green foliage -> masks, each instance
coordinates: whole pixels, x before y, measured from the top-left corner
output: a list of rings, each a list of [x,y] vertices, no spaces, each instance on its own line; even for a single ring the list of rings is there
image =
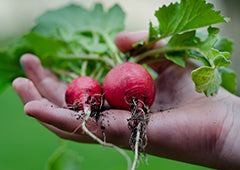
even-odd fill
[[[52,37],[59,38],[58,29],[66,30],[72,36],[70,39],[74,38],[73,34],[81,34],[81,32],[89,33],[94,31],[99,32],[104,32],[112,35],[113,36],[120,31],[124,29],[124,21],[125,15],[121,8],[117,4],[111,8],[105,13],[101,4],[96,4],[93,10],[88,10],[83,7],[73,4],[53,11],[48,11],[38,18],[36,22],[36,26],[32,30],[32,31],[44,36],[48,37]]]
[[[158,39],[159,35],[158,28],[153,26],[151,21],[149,24],[149,30],[148,41],[150,42],[155,40]]]
[[[204,66],[206,67],[201,67],[197,69],[192,72],[192,78],[196,86],[196,91],[200,93],[204,92],[206,96],[209,96],[215,94],[213,93],[217,93],[219,86],[221,83],[221,77],[218,72],[218,70],[210,67],[208,67]]]
[[[114,36],[120,31],[124,29],[124,21],[125,15],[121,8],[117,5],[115,5],[107,11],[105,12],[101,4],[96,4],[92,10],[88,10],[83,7],[75,5],[71,5],[52,11],[48,11],[42,15],[36,20],[36,24],[32,30],[27,34],[10,44],[8,51],[0,53],[2,60],[5,61],[6,65],[11,65],[14,61],[14,70],[4,70],[0,72],[1,76],[0,90],[8,85],[15,78],[22,74],[21,66],[19,68],[19,58],[26,53],[32,53],[39,57],[44,67],[49,69],[59,76],[60,79],[68,82],[79,76],[88,75],[94,77],[101,83],[104,77],[109,70],[117,64],[123,61],[119,52],[114,43]],[[11,71],[12,76],[3,76],[3,71]]]
[[[103,62],[102,67],[108,66],[113,67],[117,64],[122,61],[118,51],[114,43],[114,39],[116,34],[124,29],[124,22],[125,14],[119,6],[115,5],[106,12],[104,12],[102,4],[96,4],[93,10],[88,10],[80,6],[74,5],[70,5],[60,9],[53,11],[47,12],[38,18],[36,25],[32,30],[32,32],[64,42],[68,47],[71,52],[71,59],[75,54],[75,56],[97,54],[99,59],[94,58],[94,60],[100,60]],[[112,62],[105,58],[107,57],[113,60]],[[87,56],[84,60],[87,60]],[[78,59],[80,57],[75,57]]]
[[[221,85],[223,87],[230,92],[233,93],[236,91],[236,73],[230,69],[225,67],[219,67],[218,70],[220,72],[222,80]]]
[[[166,59],[185,68],[187,58],[199,60],[202,64],[199,69],[193,71],[192,76],[197,92],[203,92],[208,96],[217,93],[220,84],[230,92],[234,92],[236,83],[234,73],[225,71],[230,62],[230,54],[232,51],[232,41],[218,36],[220,29],[211,25],[223,22],[227,22],[230,20],[220,15],[220,11],[215,11],[212,4],[204,2],[206,0],[181,0],[180,2],[172,3],[168,6],[164,5],[157,10],[155,14],[158,23],[155,27],[150,21],[149,26],[149,37],[146,43],[143,40],[133,45],[136,50],[137,57],[127,56],[119,51],[114,43],[114,38],[116,34],[124,29],[124,22],[125,14],[119,6],[115,5],[106,12],[101,4],[96,4],[94,8],[89,10],[77,5],[72,4],[56,10],[48,11],[42,15],[36,20],[36,24],[30,32],[11,44],[9,48],[8,52],[2,52],[1,57],[6,65],[13,65],[7,70],[1,63],[0,68],[1,80],[0,89],[3,89],[16,77],[23,74],[21,68],[18,63],[21,55],[25,53],[32,53],[39,57],[43,65],[58,75],[61,80],[68,82],[79,76],[88,75],[95,78],[101,83],[109,70],[122,62],[126,59],[133,62],[140,63]],[[164,38],[170,38],[166,46],[161,49],[155,49],[149,50],[151,45]],[[201,34],[195,29],[207,27],[207,34]],[[8,75],[3,75],[7,72],[13,72]]]
[[[219,86],[221,85],[232,93],[234,92],[236,83],[235,79],[235,75],[232,71],[230,72],[220,71],[228,69],[226,68],[230,63],[230,54],[232,51],[233,42],[225,38],[221,38],[218,36],[219,28],[213,27],[211,25],[223,22],[227,22],[230,20],[220,15],[220,11],[215,11],[212,4],[204,2],[206,0],[181,0],[180,3],[172,3],[168,6],[164,5],[154,13],[158,21],[158,26],[153,26],[151,21],[149,25],[149,35],[148,42],[142,46],[146,49],[157,41],[158,41],[164,38],[170,38],[165,48],[149,50],[139,54],[139,56],[132,61],[143,62],[150,56],[155,56],[155,59],[163,60],[163,54],[165,59],[169,60],[183,67],[185,67],[186,62],[184,61],[188,58],[192,58],[200,61],[203,64],[197,69],[192,72],[192,79],[195,84],[196,91],[201,93],[204,92],[208,96],[213,95],[218,92]],[[203,27],[208,27],[206,35],[198,33],[196,29]]]
[[[185,67],[185,63],[186,64],[184,60],[184,57],[179,55],[180,56],[176,55],[169,55],[168,53],[166,54],[165,55],[166,59],[169,60],[182,67]]]
[[[165,5],[155,12],[155,15],[158,20],[159,24],[159,34],[164,37],[168,37],[167,36],[176,34],[184,31],[203,27],[222,22],[226,22],[230,19],[220,16],[220,11],[214,11],[213,9],[213,5],[209,3],[206,3],[205,0],[181,0],[181,2],[179,3],[172,3],[168,6]],[[150,35],[152,38],[151,34]]]
[[[229,52],[230,53],[231,53],[233,49],[232,50],[233,42],[232,41],[227,39],[228,38],[219,38],[219,39],[214,46],[215,49],[217,49],[222,52],[225,51]]]
[[[59,54],[63,53],[67,53],[69,49],[67,48],[65,43],[60,41],[57,41],[53,39],[39,35],[35,33],[30,33],[26,35],[25,35],[16,41],[12,43],[9,49],[9,55],[13,57],[11,58],[17,58],[19,59],[23,54],[27,53],[31,53],[36,55],[39,56],[40,59],[43,60],[44,64],[46,64],[45,62],[46,58],[47,60],[52,59]]]

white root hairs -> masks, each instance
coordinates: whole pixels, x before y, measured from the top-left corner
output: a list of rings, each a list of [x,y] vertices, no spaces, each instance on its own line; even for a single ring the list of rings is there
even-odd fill
[[[129,105],[131,104],[127,101],[126,96],[124,96],[124,101],[127,102],[125,103]]]
[[[131,165],[131,160],[129,156],[128,156],[124,150],[117,146],[111,143],[106,143],[104,138],[104,141],[103,141],[92,133],[92,132],[89,131],[86,126],[87,120],[89,119],[91,112],[89,108],[87,108],[84,110],[85,114],[82,124],[81,124],[83,132],[84,132],[100,144],[104,146],[111,147],[115,149],[124,156],[127,161],[128,169],[130,169]]]
[[[143,141],[143,139],[141,139],[141,129],[143,125],[144,127],[146,122],[139,122],[136,128],[137,128],[136,133],[134,148],[134,160],[132,165],[131,170],[134,170],[137,164],[139,156],[140,156],[139,153],[139,144],[145,144],[141,147],[145,148],[147,144],[147,142],[146,129],[144,128],[143,136],[145,137],[145,143],[141,141]],[[137,115],[143,115],[143,119],[145,120],[148,119],[148,115],[144,114],[150,112],[148,105],[147,107],[144,102],[138,99],[139,100],[133,100],[132,102],[134,106],[137,106],[137,103],[140,102],[144,105],[142,106],[147,110],[145,110],[141,108],[137,108],[138,112]]]
[[[136,164],[138,160],[139,154],[138,147],[139,147],[140,133],[140,123],[137,128],[137,134],[135,140],[136,140],[135,144],[134,155],[134,160],[132,165],[131,170],[135,170]]]
[[[130,158],[124,150],[117,146],[111,143],[107,143],[106,141],[106,137],[105,134],[103,134],[104,138],[104,140],[102,140],[96,136],[91,132],[90,132],[86,126],[86,124],[90,117],[91,113],[91,111],[89,107],[85,107],[87,108],[84,108],[84,112],[82,113],[84,113],[83,122],[72,132],[73,134],[77,132],[80,127],[82,127],[82,131],[84,132],[94,140],[98,142],[100,144],[104,146],[111,147],[118,151],[118,152],[124,156],[127,162],[127,166],[128,170],[132,169],[131,168],[131,160]],[[101,98],[100,108],[102,108],[103,104],[103,98]],[[77,102],[80,103],[77,99],[77,101],[73,103],[76,104]]]
[[[148,113],[150,111],[148,105],[147,107],[143,101],[138,99],[137,101],[143,104],[144,108],[148,109],[147,110]]]

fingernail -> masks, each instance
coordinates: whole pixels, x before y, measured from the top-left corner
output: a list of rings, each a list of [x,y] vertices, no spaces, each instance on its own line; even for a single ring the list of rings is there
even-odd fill
[[[19,60],[20,64],[20,65],[23,71],[25,72],[25,69],[21,59]]]
[[[27,115],[31,117],[35,118],[33,114],[29,112],[25,112],[26,114]]]

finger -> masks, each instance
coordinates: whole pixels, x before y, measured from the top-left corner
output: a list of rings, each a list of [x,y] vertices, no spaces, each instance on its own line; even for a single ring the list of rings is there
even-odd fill
[[[43,98],[42,97],[34,85],[31,80],[24,78],[20,78],[22,77],[15,79],[12,84],[14,89],[18,94],[23,103],[24,104],[25,104],[31,101],[36,101],[38,100],[45,104],[57,107],[54,103],[49,102],[47,99]]]
[[[105,127],[105,132],[108,142],[114,143],[118,145],[122,145],[127,146],[128,144],[128,140],[130,136],[130,132],[127,125],[127,120],[130,116],[128,111],[105,111],[101,119],[97,123],[90,120],[87,124],[87,128],[93,133],[100,138],[103,139],[103,133],[101,127]],[[58,108],[52,107],[39,101],[33,101],[25,104],[24,110],[26,114],[35,118],[43,122],[51,125],[61,130],[71,133],[82,123],[82,120],[76,120],[76,112],[62,108]],[[82,134],[81,128],[76,132]]]
[[[172,65],[173,65],[173,62],[172,62],[168,60],[164,61],[162,61],[151,63],[149,65],[155,72],[159,74],[166,70],[166,69]]]
[[[59,81],[58,77],[50,71],[48,69],[44,69],[46,77],[48,77],[59,83],[64,89],[66,89],[68,85],[66,82],[63,82]]]
[[[29,79],[23,78],[18,78],[14,80],[12,84],[14,89],[18,94],[23,103],[25,104],[30,101],[34,100],[38,100],[42,99],[42,97],[37,90],[33,83]]]
[[[129,32],[123,31],[125,32],[121,32],[116,35],[115,39],[115,43],[116,45],[119,49],[121,51],[124,53],[125,53],[133,49],[133,44],[134,44],[141,41],[142,40],[147,41],[148,36],[148,32],[144,31],[136,32]]]
[[[65,89],[63,85],[52,76],[49,76],[50,73],[46,73],[45,69],[42,66],[40,60],[35,56],[30,54],[26,54],[22,56],[21,61],[22,65],[23,65],[25,72],[27,76],[35,85],[42,96],[46,98],[50,101],[56,104],[61,107],[65,105],[64,95],[65,93]]]
[[[134,44],[143,40],[146,42],[148,38],[148,32],[146,31],[132,32],[128,32],[124,31],[117,34],[115,38],[115,43],[119,49],[121,51],[125,53],[133,49],[133,44]],[[164,70],[170,65],[172,65],[172,62],[170,61],[160,61],[162,62],[157,62],[149,64],[149,65],[152,69],[158,73],[160,73]],[[163,48],[165,45],[166,44],[162,41],[158,41],[150,47],[150,49],[161,48]]]
[[[133,49],[133,44],[137,43],[143,40],[146,42],[147,42],[148,38],[148,33],[147,31],[129,32],[124,31],[119,33],[118,33],[115,38],[115,43],[119,50],[125,53]],[[158,48],[163,48],[165,45],[166,44],[162,41],[158,41],[149,48],[153,49]]]

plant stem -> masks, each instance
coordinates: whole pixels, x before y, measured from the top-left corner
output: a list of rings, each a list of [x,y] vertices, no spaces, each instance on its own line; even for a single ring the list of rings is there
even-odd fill
[[[96,80],[99,80],[102,75],[104,71],[104,68],[102,67],[100,68],[99,68],[98,72],[95,77]]]
[[[94,37],[94,34],[98,34],[102,37],[112,53],[112,55],[110,57],[112,57],[112,64],[109,64],[113,67],[114,67],[119,64],[123,63],[123,60],[119,54],[118,50],[114,42],[109,35],[109,34],[104,31],[97,29],[90,28],[88,29],[79,30],[78,33],[85,32],[89,32],[93,34]],[[109,57],[107,58],[110,59]]]
[[[112,52],[114,54],[112,54],[114,58],[115,64],[116,65],[123,63],[123,60],[120,56],[118,52],[118,50],[115,44],[107,33],[103,32],[100,32],[100,35],[101,33],[106,43]]]
[[[112,67],[116,66],[115,65],[113,61],[113,60],[106,56],[102,56],[94,54],[87,55],[87,54],[76,55],[74,54],[66,54],[64,55],[58,55],[57,57],[58,59],[67,60],[93,60],[97,61],[95,60],[101,61]]]
[[[82,65],[81,72],[81,76],[86,76],[87,74],[87,69],[88,61],[84,61]]]
[[[101,63],[97,63],[96,66],[91,72],[89,76],[92,77],[96,77],[97,73],[98,73],[100,68],[104,67],[105,66],[101,66]]]
[[[70,77],[74,79],[79,77],[79,75],[75,73],[68,71],[55,68],[50,69],[55,73],[61,75],[69,76]]]
[[[131,62],[138,63],[143,60],[150,56],[153,56],[157,54],[162,54],[168,52],[182,51],[187,50],[193,50],[199,53],[205,57],[207,56],[201,52],[198,48],[194,47],[165,47],[163,48],[155,49],[147,51],[143,53],[136,57],[132,57],[129,61]]]

